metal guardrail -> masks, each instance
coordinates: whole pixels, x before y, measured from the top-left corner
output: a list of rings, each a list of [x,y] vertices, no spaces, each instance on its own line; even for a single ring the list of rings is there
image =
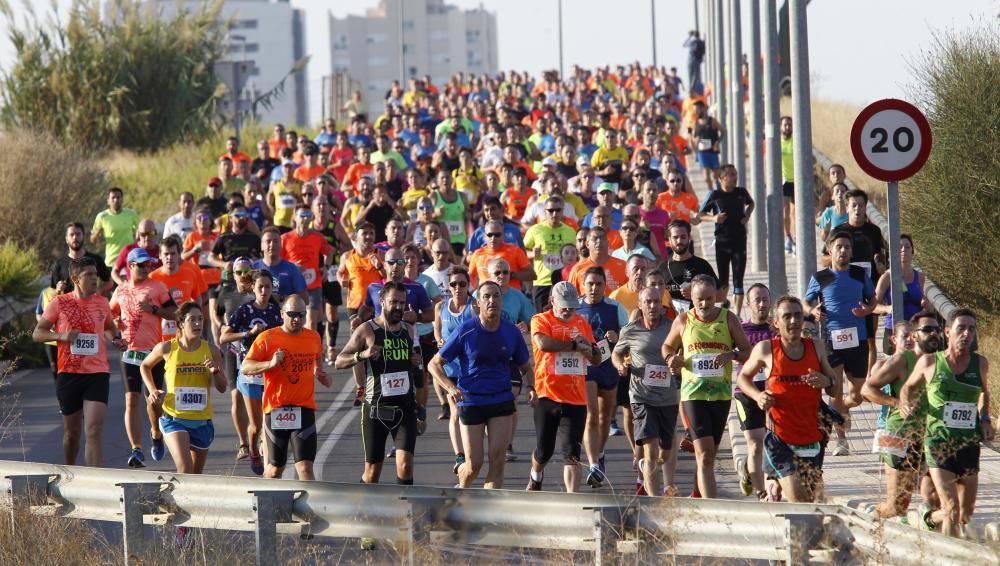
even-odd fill
[[[925,276],[925,283],[924,294],[931,303],[936,311],[945,319],[958,307],[935,283]],[[870,201],[867,208],[867,214],[870,221],[879,227],[883,234],[888,234],[888,222],[881,211]],[[817,164],[821,166],[824,171],[828,171],[833,162],[814,147],[813,154]],[[845,179],[845,184],[852,190],[857,188],[850,179]]]
[[[879,523],[844,506],[588,494],[543,493],[279,480],[92,468],[0,460],[7,505],[28,507],[35,514],[122,523],[125,560],[141,559],[146,543],[143,525],[175,525],[195,528],[255,532],[257,564],[274,564],[278,546],[277,534],[337,538],[370,537],[404,542],[409,563],[414,563],[417,548],[431,544],[590,551],[597,565],[621,562],[621,553],[637,554],[638,562],[660,563],[670,556],[780,560],[795,565],[817,560],[841,564],[881,563],[890,564],[934,563],[938,566],[1000,562],[1000,555],[991,548],[890,522]]]

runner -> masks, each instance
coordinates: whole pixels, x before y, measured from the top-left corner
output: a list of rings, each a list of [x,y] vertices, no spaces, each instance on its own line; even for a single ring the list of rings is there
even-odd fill
[[[75,286],[75,291],[54,297],[46,307],[32,334],[34,342],[57,341],[58,353],[56,392],[64,424],[63,443],[64,462],[68,465],[76,465],[82,437],[85,437],[85,465],[99,468],[102,464],[102,436],[109,395],[109,370],[105,339],[110,340],[118,349],[125,350],[126,346],[113,325],[108,300],[97,293],[99,280],[96,264],[92,259],[84,257],[72,260],[70,274]]]
[[[697,493],[706,498],[715,498],[717,494],[714,468],[716,451],[723,435],[730,408],[732,393],[732,364],[734,360],[746,362],[750,348],[736,315],[715,305],[717,292],[715,279],[708,275],[697,275],[691,282],[692,309],[679,315],[674,321],[667,339],[661,352],[673,371],[681,370],[681,402],[692,436],[696,461]]]
[[[433,325],[438,347],[442,347],[463,322],[475,315],[474,305],[469,292],[471,280],[467,270],[459,265],[449,269],[448,280],[451,297],[435,305]],[[449,435],[455,455],[455,463],[453,467],[453,473],[457,474],[465,460],[464,448],[462,444],[457,404],[451,396],[445,396],[448,404]],[[454,382],[460,377],[461,366],[456,359],[444,366],[446,376]]]
[[[124,199],[123,190],[118,187],[113,187],[108,190],[107,197],[108,208],[100,212],[96,217],[91,231],[90,242],[95,245],[103,237],[105,243],[104,256],[105,265],[110,268],[114,266],[123,248],[133,242],[133,237],[139,226],[139,217],[133,209],[123,207]]]
[[[213,217],[209,209],[199,209],[195,219],[195,230],[188,233],[184,236],[175,236],[183,242],[183,247],[181,259],[200,269],[203,279],[211,290],[221,282],[221,270],[212,264],[210,259],[215,243],[219,236],[213,229]]]
[[[307,284],[302,270],[289,260],[282,257],[282,234],[274,225],[263,229],[260,241],[260,258],[253,265],[254,269],[261,270],[266,270],[272,275],[274,283],[274,295],[279,302],[290,296],[298,296],[307,301],[307,305],[311,306],[310,291],[307,290]],[[294,222],[310,222],[312,218],[299,220],[295,218]]]
[[[124,416],[126,435],[130,445],[129,467],[144,468],[142,444],[142,413],[145,412],[151,426],[153,459],[158,461],[165,453],[162,437],[159,433],[158,417],[152,406],[145,402],[149,390],[144,391],[139,367],[152,348],[162,341],[162,330],[165,325],[175,324],[174,316],[178,306],[165,283],[151,278],[152,258],[144,248],[135,248],[128,254],[128,265],[132,274],[129,280],[115,290],[110,302],[110,307],[129,349],[122,355],[120,373],[124,382],[125,398]],[[163,387],[163,365],[152,370],[159,389]]]
[[[119,253],[117,258],[111,263],[112,267],[111,272],[112,280],[119,286],[130,277],[130,272],[127,259],[129,253],[135,248],[143,248],[151,255],[154,270],[161,265],[159,254],[160,249],[155,224],[149,218],[139,221],[135,234],[135,240],[124,246]]]
[[[589,256],[579,261],[574,267],[567,280],[573,284],[579,294],[584,292],[583,281],[584,275],[589,268],[595,266],[600,267],[604,270],[606,278],[605,294],[607,295],[626,283],[628,279],[625,261],[611,256],[609,252],[607,234],[603,228],[594,227],[590,229],[586,241],[589,252]]]
[[[477,294],[479,315],[465,320],[451,335],[429,365],[435,380],[448,390],[449,398],[456,403],[459,415],[463,448],[468,457],[466,461],[459,469],[459,487],[468,488],[478,476],[483,463],[483,436],[489,434],[489,466],[484,485],[487,490],[503,488],[506,443],[513,436],[516,411],[515,400],[520,387],[511,387],[513,371],[517,371],[519,377],[530,372],[529,351],[519,329],[510,321],[504,319],[503,310],[504,302],[501,285],[494,281],[486,281],[480,284]],[[459,362],[458,378],[453,381],[445,374],[444,365],[455,361]],[[502,266],[504,260],[494,260],[491,265]]]
[[[248,226],[251,220],[245,207],[235,207],[230,213],[232,220],[229,224],[229,231],[220,235],[213,247],[209,262],[219,268],[227,269],[227,263],[239,257],[247,257],[253,259],[260,258],[261,242],[261,237],[249,231]]]
[[[194,225],[192,217],[195,203],[193,193],[185,191],[180,194],[178,205],[179,212],[171,216],[165,221],[163,232],[164,238],[175,234],[183,240],[190,233],[194,230]]]
[[[742,495],[747,496],[757,493],[758,499],[765,490],[763,460],[766,417],[756,401],[737,386],[734,397],[741,430],[747,443],[747,457],[737,461],[737,472],[740,476]],[[740,323],[751,347],[760,342],[771,339],[775,335],[770,318],[771,303],[769,290],[764,284],[756,283],[750,287],[747,293],[750,318]],[[765,387],[767,376],[762,370],[753,376],[753,384],[761,391]]]
[[[601,361],[601,353],[595,342],[593,334],[585,319],[576,312],[580,305],[580,299],[575,287],[564,281],[554,285],[551,294],[552,309],[533,316],[531,323],[534,369],[534,384],[529,386],[529,402],[534,411],[537,444],[533,454],[527,491],[541,491],[545,467],[554,454],[556,441],[561,426],[565,428],[562,435],[563,481],[567,492],[577,492],[580,476],[578,468],[587,415],[586,370],[588,363],[598,365]]]
[[[244,375],[264,375],[263,406],[267,464],[264,474],[266,478],[281,478],[286,464],[290,444],[294,455],[296,473],[299,480],[314,480],[313,468],[317,447],[315,380],[329,388],[330,381],[323,369],[322,360],[323,351],[321,335],[305,327],[306,303],[300,296],[287,297],[282,306],[282,326],[265,330],[256,336],[241,366]]]
[[[700,257],[695,256],[693,250],[693,243],[690,238],[691,234],[691,224],[683,220],[673,220],[668,227],[668,236],[671,253],[661,268],[670,292],[672,305],[678,313],[683,313],[690,309],[692,296],[691,284],[694,278],[699,275],[707,275],[715,279],[715,271],[707,261]]]
[[[744,296],[743,283],[747,257],[747,230],[746,226],[755,207],[753,199],[745,188],[737,186],[738,179],[736,167],[731,164],[726,164],[721,167],[720,178],[720,189],[711,191],[701,209],[701,220],[714,222],[716,262],[718,268],[720,297],[728,295],[730,266],[732,266],[734,311],[737,316],[741,315]]]
[[[334,249],[326,240],[321,233],[313,229],[314,214],[308,205],[296,206],[293,230],[281,236],[281,255],[286,258],[298,267],[303,277],[305,285],[305,292],[308,298],[308,311],[306,327],[313,330],[318,330],[322,319],[323,295],[323,273],[322,266],[334,264]]]
[[[971,349],[977,338],[977,317],[973,311],[960,308],[952,312],[945,327],[946,347],[943,351],[921,356],[900,392],[899,413],[904,418],[910,418],[917,413],[921,400],[920,389],[925,388],[927,407],[924,453],[933,483],[941,503],[941,509],[931,514],[931,520],[945,534],[952,536],[966,535],[976,501],[979,479],[980,441],[993,441],[994,429],[989,415],[990,401],[988,386],[988,360]]]
[[[356,230],[353,249],[343,254],[340,261],[337,276],[342,288],[347,292],[346,304],[352,331],[363,321],[358,315],[366,299],[368,288],[384,276],[385,268],[381,259],[374,248],[375,234],[374,226],[369,222],[362,222]],[[364,393],[364,385],[362,368],[354,367],[353,372],[356,384],[356,393],[354,406],[360,406]]]
[[[802,331],[804,313],[801,301],[795,297],[783,296],[777,300],[775,310],[775,323],[780,336],[758,342],[738,375],[738,384],[742,391],[757,402],[759,407],[768,414],[768,430],[764,438],[765,472],[777,477],[783,492],[791,502],[815,502],[822,492],[823,436],[817,416],[820,410],[821,388],[831,394],[837,384],[834,373],[824,355],[824,345],[817,339],[803,338]],[[764,390],[759,389],[753,379],[763,369],[767,374]]]
[[[74,290],[70,269],[73,260],[88,257],[95,261],[98,272],[98,276],[101,282],[101,286],[98,293],[103,295],[111,291],[114,285],[111,275],[111,271],[99,254],[88,251],[85,247],[85,236],[83,223],[72,222],[65,225],[65,240],[67,247],[67,253],[54,262],[51,272],[50,286],[53,290],[61,287],[61,293],[68,293]]]
[[[904,320],[908,321],[921,310],[926,302],[923,291],[925,280],[924,273],[913,267],[914,244],[911,236],[907,234],[900,234],[900,251],[903,289],[900,289],[902,295]],[[880,276],[875,289],[875,301],[877,305],[874,312],[885,316],[885,336],[882,351],[890,355],[894,352],[888,338],[892,335],[893,324],[892,307],[891,270],[887,270]]]
[[[535,280],[536,274],[524,250],[520,247],[505,242],[502,223],[498,221],[489,221],[485,224],[487,244],[468,256],[469,269],[474,283],[489,280],[488,264],[494,259],[501,258],[506,260],[511,270],[511,286],[520,292],[523,284]]]
[[[434,203],[434,217],[444,222],[446,226],[452,248],[456,256],[462,257],[467,239],[466,226],[472,219],[472,212],[464,196],[455,190],[450,172],[443,169],[438,171],[437,178],[437,187],[432,196]],[[502,226],[500,232],[503,233]]]
[[[251,471],[257,475],[264,474],[264,462],[261,456],[261,446],[268,446],[261,439],[264,415],[262,410],[264,390],[264,376],[260,374],[247,375],[243,370],[243,363],[256,337],[265,331],[282,325],[281,309],[272,296],[273,278],[268,271],[253,272],[247,269],[245,258],[241,258],[234,269],[240,280],[252,275],[253,300],[241,305],[229,314],[221,330],[220,343],[235,345],[236,370],[234,402],[240,397],[247,419],[243,425],[247,435],[241,437],[248,446]]]
[[[361,408],[361,433],[365,459],[362,482],[367,484],[378,483],[385,457],[385,444],[391,433],[396,449],[396,480],[399,485],[413,485],[413,459],[417,435],[414,379],[422,362],[413,326],[402,321],[408,292],[402,282],[388,281],[379,289],[380,314],[356,328],[347,344],[337,357],[335,367],[341,370],[364,362],[365,381],[365,398]]]
[[[706,184],[711,188],[719,179],[719,159],[721,143],[725,132],[718,120],[708,114],[708,109],[703,101],[699,100],[695,104],[695,123],[692,135],[692,142],[697,151],[697,159],[704,172]]]
[[[852,253],[852,239],[849,233],[835,230],[828,243],[831,259],[830,267],[814,274],[809,281],[805,298],[811,314],[820,322],[824,323],[829,335],[830,347],[830,363],[837,371],[838,383],[830,405],[844,417],[845,424],[835,427],[838,440],[832,456],[849,456],[850,450],[846,437],[850,424],[849,410],[862,404],[861,388],[868,373],[868,345],[865,317],[875,309],[873,284],[862,268],[848,263]],[[846,373],[849,384],[848,398],[843,398],[843,378]]]
[[[351,247],[351,240],[335,218],[337,211],[326,198],[318,198],[313,202],[312,209],[314,216],[312,229],[320,233],[333,249],[329,262],[321,266],[322,278],[322,292],[326,321],[323,325],[326,341],[325,363],[332,365],[336,355],[336,347],[339,330],[339,307],[343,305],[342,287],[337,278],[339,263],[343,251]],[[330,182],[321,177],[318,183]]]
[[[552,278],[553,272],[564,267],[560,253],[563,246],[574,242],[575,231],[563,222],[563,201],[561,197],[551,196],[546,202],[546,219],[530,227],[524,235],[524,248],[532,261],[535,274],[532,291],[535,310],[544,310],[550,303],[549,296],[553,283]]]
[[[783,215],[785,239],[785,253],[794,253],[795,247],[795,202],[794,179],[794,143],[792,137],[793,131],[792,120],[791,116],[781,116],[780,121],[780,143],[783,204]]]
[[[674,496],[678,494],[675,481],[677,451],[672,449],[678,411],[678,387],[661,353],[661,348],[673,323],[666,315],[662,303],[662,292],[652,288],[645,288],[639,294],[639,318],[622,328],[620,338],[614,347],[612,361],[620,376],[629,383],[628,391],[634,427],[630,442],[642,449],[642,457],[639,461],[642,484],[638,494],[660,494]],[[662,487],[656,472],[659,462],[663,462],[663,480]]]

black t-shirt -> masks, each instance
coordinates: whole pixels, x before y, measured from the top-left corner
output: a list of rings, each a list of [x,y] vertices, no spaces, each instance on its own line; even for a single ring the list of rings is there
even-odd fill
[[[65,292],[70,292],[75,289],[70,276],[70,266],[72,259],[68,255],[64,255],[56,261],[52,268],[51,274],[50,287],[54,289],[59,281],[66,281]],[[85,251],[84,256],[91,259],[95,262],[98,275],[101,280],[105,282],[112,280],[110,270],[106,265],[104,259],[96,253]]]
[[[457,154],[453,157],[449,157],[447,153],[443,153],[439,169],[442,169],[446,171],[450,174],[454,171],[460,168],[461,164],[459,158]]]
[[[852,238],[852,251],[851,262],[866,262],[873,263],[871,272],[873,281],[877,281],[878,275],[877,271],[874,267],[874,255],[879,252],[885,260],[883,239],[881,230],[870,221],[859,227],[853,227],[848,221],[833,228],[830,233],[843,232],[849,233]]]
[[[370,222],[374,225],[375,231],[375,242],[381,242],[386,240],[386,228],[390,220],[394,217],[395,209],[388,204],[373,206],[364,219]]]
[[[580,174],[575,164],[558,163],[556,167],[557,172],[564,176],[567,180]]]
[[[715,272],[711,265],[704,259],[696,256],[692,256],[686,260],[682,261],[670,259],[661,265],[661,271],[665,279],[667,287],[673,299],[683,299],[681,288],[682,284],[690,283],[695,276],[704,274],[712,276],[717,282],[717,277]]]
[[[402,197],[403,193],[403,183],[402,179],[397,178],[391,180],[386,183],[387,195],[395,201],[399,201]]]
[[[273,169],[281,163],[277,159],[271,158],[265,159],[257,158],[252,161],[250,172],[254,177],[259,170],[265,170],[267,173],[266,178],[270,178],[270,175]]]
[[[214,199],[206,196],[199,199],[196,203],[196,207],[199,208],[207,207],[211,210],[213,217],[217,218],[227,212],[228,198],[224,196]]]
[[[753,200],[748,191],[742,187],[737,187],[731,192],[727,192],[721,189],[711,191],[700,212],[714,214],[726,213],[727,217],[722,224],[715,224],[715,232],[716,238],[728,241],[736,241],[745,240],[747,236],[746,225],[742,223],[747,205],[753,204]]]
[[[247,232],[237,234],[229,232],[218,238],[212,252],[216,257],[221,256],[224,261],[231,261],[242,256],[252,259],[256,259],[261,257],[261,240],[258,235]]]

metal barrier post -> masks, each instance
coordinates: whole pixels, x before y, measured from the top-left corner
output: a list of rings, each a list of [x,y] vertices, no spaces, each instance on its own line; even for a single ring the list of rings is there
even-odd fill
[[[617,545],[623,534],[623,516],[622,509],[615,507],[598,507],[593,509],[595,549],[594,566],[604,566],[618,563],[619,559]]]
[[[15,529],[16,511],[20,505],[24,505],[31,511],[36,511],[40,508],[58,509],[61,505],[55,504],[47,504],[50,482],[53,476],[46,474],[35,474],[31,475],[13,475],[4,477],[8,483],[6,491],[10,502],[11,524],[11,530]]]
[[[139,483],[123,483],[115,484],[122,489],[120,499],[122,514],[124,559],[126,565],[131,564],[133,558],[139,558],[144,551],[145,541],[143,515],[155,513],[159,508],[159,497],[161,482],[141,482]]]
[[[260,565],[277,563],[277,534],[276,529],[277,523],[288,523],[293,522],[292,514],[294,498],[296,491],[280,490],[282,491],[250,491],[253,496],[253,509],[255,516],[255,545],[257,564]]]
[[[420,563],[416,550],[420,545],[426,545],[430,543],[430,535],[433,528],[438,521],[445,506],[455,501],[451,498],[439,497],[404,497],[409,504],[408,519],[408,546],[407,563],[412,566]]]
[[[784,514],[785,522],[785,548],[787,553],[786,564],[809,564],[809,551],[817,546],[824,536],[823,515],[816,513],[791,513]]]

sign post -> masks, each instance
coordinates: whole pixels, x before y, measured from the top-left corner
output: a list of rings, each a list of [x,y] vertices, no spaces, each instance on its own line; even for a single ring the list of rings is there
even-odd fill
[[[898,99],[883,99],[870,104],[859,114],[853,125],[850,139],[853,156],[860,167],[872,177],[887,182],[887,213],[889,228],[888,233],[891,289],[894,296],[892,303],[893,322],[904,320],[902,294],[905,289],[899,250],[900,237],[899,192],[898,182],[914,175],[926,162],[932,146],[932,136],[929,124],[921,112],[911,104]]]

